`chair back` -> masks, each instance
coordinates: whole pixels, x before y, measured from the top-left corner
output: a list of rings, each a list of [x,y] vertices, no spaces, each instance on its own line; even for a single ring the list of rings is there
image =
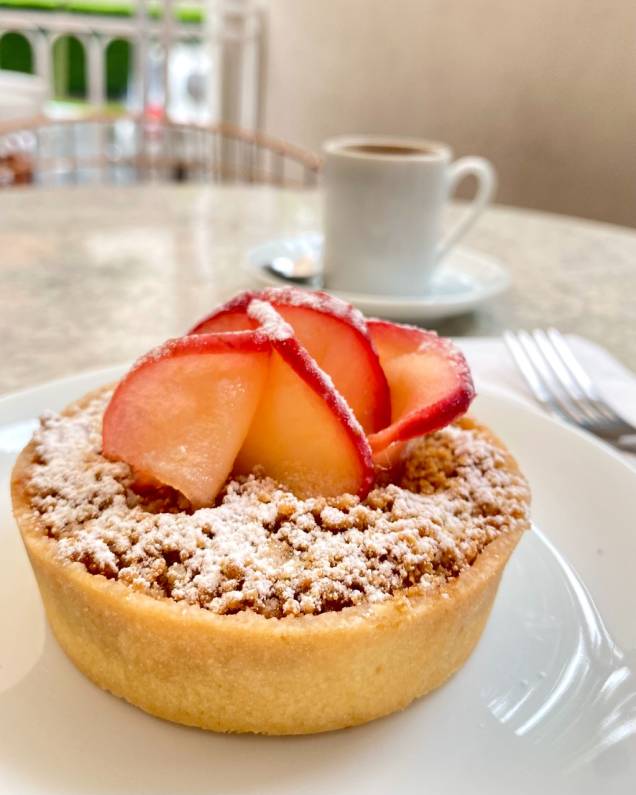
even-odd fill
[[[315,184],[320,165],[319,157],[282,140],[227,124],[203,125],[181,124],[164,119],[145,116],[127,115],[123,116],[95,116],[79,119],[52,120],[40,117],[28,123],[0,125],[0,187],[19,184],[54,185],[97,183],[130,183],[145,181],[264,183],[290,187],[311,186]]]

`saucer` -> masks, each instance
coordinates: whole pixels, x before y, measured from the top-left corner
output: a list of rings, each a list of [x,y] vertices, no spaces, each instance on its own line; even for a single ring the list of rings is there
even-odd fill
[[[335,290],[328,291],[358,307],[363,313],[401,321],[423,321],[459,315],[475,309],[490,299],[506,290],[510,283],[510,275],[498,260],[486,254],[464,247],[455,247],[447,256],[434,275],[427,295],[421,297],[376,295]],[[317,233],[307,233],[296,236],[266,242],[250,250],[247,255],[246,269],[261,284],[268,286],[281,286],[298,283],[274,272],[268,267],[275,259],[282,258],[293,260],[311,258],[320,266],[323,236]],[[307,289],[318,289],[315,285],[306,284]]]

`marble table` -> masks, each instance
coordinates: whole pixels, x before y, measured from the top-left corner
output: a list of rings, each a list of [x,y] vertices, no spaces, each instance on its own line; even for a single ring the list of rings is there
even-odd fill
[[[183,333],[199,316],[249,282],[241,264],[246,248],[273,237],[319,227],[320,202],[317,192],[288,191],[269,187],[148,185],[129,187],[80,187],[52,190],[26,188],[0,192],[0,392],[15,390],[78,371],[128,361],[169,337]],[[509,266],[514,281],[510,291],[480,311],[440,323],[437,330],[452,335],[497,335],[506,327],[532,327],[553,324],[567,332],[577,332],[603,345],[626,365],[636,371],[636,230],[504,207],[495,207],[486,212],[465,242],[477,249],[497,256]]]

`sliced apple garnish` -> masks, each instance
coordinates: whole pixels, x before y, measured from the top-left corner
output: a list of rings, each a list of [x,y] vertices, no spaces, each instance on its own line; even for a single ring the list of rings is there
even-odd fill
[[[330,379],[317,365],[273,307],[264,301],[252,300],[248,308],[249,317],[259,322],[259,329],[271,339],[273,350],[267,383],[246,438],[237,458],[236,467],[237,472],[249,472],[259,465],[265,473],[289,488],[300,497],[319,496],[335,496],[346,492],[366,496],[373,483],[373,468],[370,448],[363,431],[348,405],[335,389]]]
[[[259,293],[245,292],[221,307],[193,328],[192,333],[204,333],[256,328],[255,321],[248,316],[247,308],[253,299],[268,301],[292,327],[296,338],[323,371],[331,377],[336,388],[344,398],[367,434],[378,431],[391,421],[391,412],[389,387],[362,315],[348,303],[322,292],[312,292],[291,287],[265,290]]]
[[[179,490],[196,507],[211,505],[231,471],[238,453],[247,435],[267,379],[271,350],[270,342],[263,334],[248,331],[235,334],[211,334],[190,336],[168,341],[141,359],[119,384],[105,413],[103,424],[103,451],[107,457],[127,461],[141,482],[158,481]]]
[[[447,425],[466,411],[475,394],[469,370],[458,348],[429,331],[380,321],[366,321],[354,308],[330,296],[292,289],[245,292],[204,320],[188,336],[167,342],[140,360],[118,385],[103,418],[103,449],[106,456],[128,462],[138,483],[167,485],[182,492],[195,507],[211,505],[231,473],[245,474],[258,469],[302,498],[350,493],[364,497],[373,485],[374,467],[388,469],[398,466],[404,441]],[[377,429],[367,437],[364,430]]]
[[[256,291],[243,291],[215,309],[188,332],[189,335],[225,332],[231,332],[245,330],[255,330],[258,326],[258,322],[248,316],[247,308],[253,298],[260,298],[261,293]]]
[[[469,368],[462,354],[450,340],[441,338],[432,332],[413,327],[376,320],[368,320],[367,325],[390,386],[392,414],[390,425],[368,437],[375,457],[391,444],[442,428],[466,412],[475,394]]]

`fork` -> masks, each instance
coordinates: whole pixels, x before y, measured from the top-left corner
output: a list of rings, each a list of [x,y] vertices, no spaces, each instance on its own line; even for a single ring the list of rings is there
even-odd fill
[[[536,399],[550,414],[584,429],[597,436],[624,449],[636,451],[636,428],[618,415],[601,396],[597,387],[576,359],[564,337],[558,330],[551,328],[546,331],[538,329],[530,333],[526,331],[505,331],[503,338],[516,364]]]

